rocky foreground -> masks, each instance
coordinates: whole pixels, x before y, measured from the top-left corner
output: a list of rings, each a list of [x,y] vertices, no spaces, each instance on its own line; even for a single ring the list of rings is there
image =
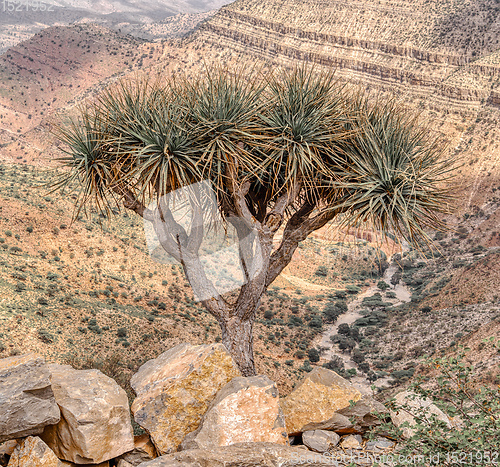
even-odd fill
[[[301,465],[318,466],[374,463],[381,454],[397,451],[396,443],[386,438],[367,441],[367,433],[389,416],[397,427],[408,421],[404,428],[406,437],[411,435],[411,413],[391,413],[383,404],[368,396],[364,396],[347,381],[328,369],[315,367],[288,397],[280,399],[276,384],[265,376],[242,377],[223,344],[201,345],[180,344],[143,365],[130,381],[137,396],[131,408],[134,419],[148,434],[134,437],[127,396],[114,380],[97,370],[76,370],[69,365],[48,364],[39,356],[31,354],[0,359],[0,465],[12,467],[56,467],[89,465],[127,467],[133,466],[150,467],[282,466]],[[424,405],[448,424],[448,417],[430,402],[412,399],[411,404]],[[408,399],[408,393],[402,392],[395,398],[401,402]]]

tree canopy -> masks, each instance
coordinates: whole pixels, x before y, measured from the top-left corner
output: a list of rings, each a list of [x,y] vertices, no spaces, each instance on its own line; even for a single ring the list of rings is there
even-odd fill
[[[253,372],[251,325],[261,296],[289,262],[300,241],[333,219],[350,226],[369,224],[377,230],[414,242],[426,239],[425,229],[443,226],[440,217],[449,207],[452,160],[444,156],[444,146],[417,118],[395,100],[369,99],[359,91],[341,84],[332,73],[300,67],[268,74],[231,71],[221,68],[209,69],[195,79],[175,76],[158,80],[124,80],[104,90],[95,101],[82,108],[78,118],[58,127],[57,134],[64,143],[65,156],[60,161],[69,168],[53,185],[59,189],[76,184],[79,188],[77,211],[90,205],[104,211],[122,205],[150,221],[164,234],[163,248],[180,261],[195,292],[205,290],[203,303],[221,324],[224,342],[246,374]],[[198,182],[207,182],[212,187],[221,218],[236,229],[240,243],[240,266],[247,278],[235,301],[223,296],[210,283],[196,257],[204,231],[193,227],[189,232],[172,219],[169,205],[161,202],[162,197]],[[194,202],[192,218],[203,216],[201,204]],[[257,243],[261,257],[258,266],[251,261]],[[282,235],[279,245],[272,244],[279,229]],[[244,327],[249,323],[243,336],[232,338]],[[238,355],[238,347],[245,347],[246,356]],[[153,209],[147,205],[156,199],[157,207]]]

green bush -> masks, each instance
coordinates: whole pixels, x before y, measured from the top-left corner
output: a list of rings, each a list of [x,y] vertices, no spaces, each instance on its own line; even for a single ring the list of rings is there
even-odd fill
[[[356,294],[360,292],[362,290],[358,287],[353,285],[347,285],[346,287],[347,293],[352,294]]]
[[[323,321],[320,315],[314,315],[309,322],[309,327],[321,329],[323,325]]]
[[[38,332],[38,338],[43,342],[48,344],[53,343],[54,339],[53,335],[48,332],[47,330],[43,329],[39,329]]]
[[[297,326],[301,326],[303,323],[303,319],[297,316],[290,316],[288,320],[288,326],[292,327]]]
[[[383,291],[387,290],[390,286],[385,281],[381,280],[377,283],[377,288]]]
[[[328,269],[326,266],[322,265],[317,268],[315,272],[315,275],[323,277],[326,277],[328,274]]]
[[[320,354],[318,350],[315,348],[310,348],[308,351],[308,357],[311,363],[315,363],[319,362],[320,358]]]
[[[264,313],[264,318],[267,319],[272,319],[274,317],[274,313],[270,310],[266,310]]]
[[[492,464],[493,458],[500,450],[500,386],[476,388],[476,384],[480,368],[476,368],[469,363],[467,355],[470,350],[462,347],[456,356],[426,359],[424,364],[434,376],[419,376],[409,387],[417,396],[433,402],[447,414],[459,423],[458,427],[450,427],[434,415],[430,415],[425,408],[413,409],[406,405],[398,405],[392,399],[391,410],[410,410],[414,416],[413,435],[408,439],[404,439],[402,428],[409,426],[408,422],[398,427],[386,422],[371,432],[370,437],[374,438],[381,433],[397,441],[401,449],[395,459],[415,458],[415,455],[439,459],[439,466],[454,466],[459,465],[467,467]],[[500,351],[500,342],[492,338],[487,343]],[[408,466],[400,461],[393,464],[397,467]]]
[[[324,367],[340,374],[344,373],[345,366],[344,368],[344,363],[341,357],[334,355],[329,362],[324,363],[323,366]]]

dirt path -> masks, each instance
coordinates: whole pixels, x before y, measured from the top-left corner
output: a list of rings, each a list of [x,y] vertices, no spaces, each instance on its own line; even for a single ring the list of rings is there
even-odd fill
[[[331,343],[330,336],[337,334],[339,325],[345,323],[350,325],[363,316],[359,312],[361,308],[361,304],[364,298],[371,296],[380,291],[376,286],[373,286],[358,296],[355,300],[348,304],[348,311],[337,318],[336,322],[328,326],[325,330],[316,340],[314,344],[318,347],[329,349],[322,353],[322,359],[327,362],[335,355],[339,356],[343,361],[346,369],[356,368],[357,366],[351,357],[350,353],[340,351],[336,344]],[[393,304],[397,305],[410,300],[410,293],[406,287],[400,282],[394,287],[390,282],[392,277],[397,271],[397,266],[392,264],[386,269],[383,279],[390,287],[389,291],[395,292],[397,299]],[[351,379],[351,383],[363,394],[372,394],[371,384],[365,376],[359,374]],[[387,378],[381,378],[375,382],[376,387],[387,383]]]

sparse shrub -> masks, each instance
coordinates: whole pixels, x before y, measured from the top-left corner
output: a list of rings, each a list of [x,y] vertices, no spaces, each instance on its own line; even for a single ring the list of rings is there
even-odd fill
[[[315,272],[315,275],[322,277],[326,277],[328,274],[328,269],[326,266],[322,265],[318,267]]]
[[[343,374],[345,369],[343,359],[337,355],[336,355],[332,357],[330,361],[323,364],[323,367],[327,368],[339,374]]]
[[[310,361],[310,362],[315,363],[319,362],[320,358],[320,354],[318,350],[315,348],[310,348],[308,351],[308,357]]]
[[[347,285],[346,287],[347,293],[352,294],[356,294],[360,292],[362,290],[358,287],[353,285]]]
[[[117,336],[122,338],[127,337],[127,329],[122,327],[117,329]]]
[[[292,327],[297,326],[301,326],[303,323],[303,319],[298,316],[290,316],[288,322],[288,326]]]
[[[406,405],[398,405],[392,400],[391,410],[410,410],[414,418],[413,433],[409,439],[404,439],[402,428],[408,426],[408,422],[398,428],[390,423],[383,423],[376,429],[371,432],[370,437],[375,438],[379,432],[397,441],[400,449],[396,457],[395,467],[406,466],[401,460],[418,455],[422,457],[439,459],[439,466],[455,466],[459,464],[466,467],[492,463],[494,453],[500,452],[500,386],[476,388],[477,377],[480,367],[475,368],[466,358],[470,349],[461,348],[456,356],[428,359],[424,362],[424,366],[431,371],[431,376],[420,375],[408,388],[419,397],[435,403],[450,417],[460,420],[460,428],[450,428],[434,414],[430,414],[425,408],[411,408]],[[500,351],[500,342],[492,338],[487,343]]]
[[[274,313],[270,310],[266,310],[264,313],[264,318],[269,320],[273,318],[274,317]]]
[[[38,337],[41,341],[45,343],[50,344],[54,342],[54,338],[52,334],[50,334],[47,330],[43,329],[39,329],[38,332]]]
[[[355,363],[359,364],[362,363],[365,359],[364,355],[362,351],[358,349],[353,350],[352,359]]]
[[[312,367],[309,360],[305,360],[303,364],[299,369],[303,371],[308,372],[312,371],[313,368]]]
[[[301,350],[297,350],[299,351],[295,352],[294,357],[300,359],[304,359],[305,357],[305,352]]]
[[[323,324],[323,321],[320,315],[314,315],[309,322],[309,327],[316,328],[322,328]]]
[[[349,324],[345,323],[341,323],[338,327],[338,334],[344,335],[345,336],[349,336],[350,334],[350,328]]]
[[[387,290],[390,286],[385,281],[381,280],[377,283],[377,288],[383,291]]]

